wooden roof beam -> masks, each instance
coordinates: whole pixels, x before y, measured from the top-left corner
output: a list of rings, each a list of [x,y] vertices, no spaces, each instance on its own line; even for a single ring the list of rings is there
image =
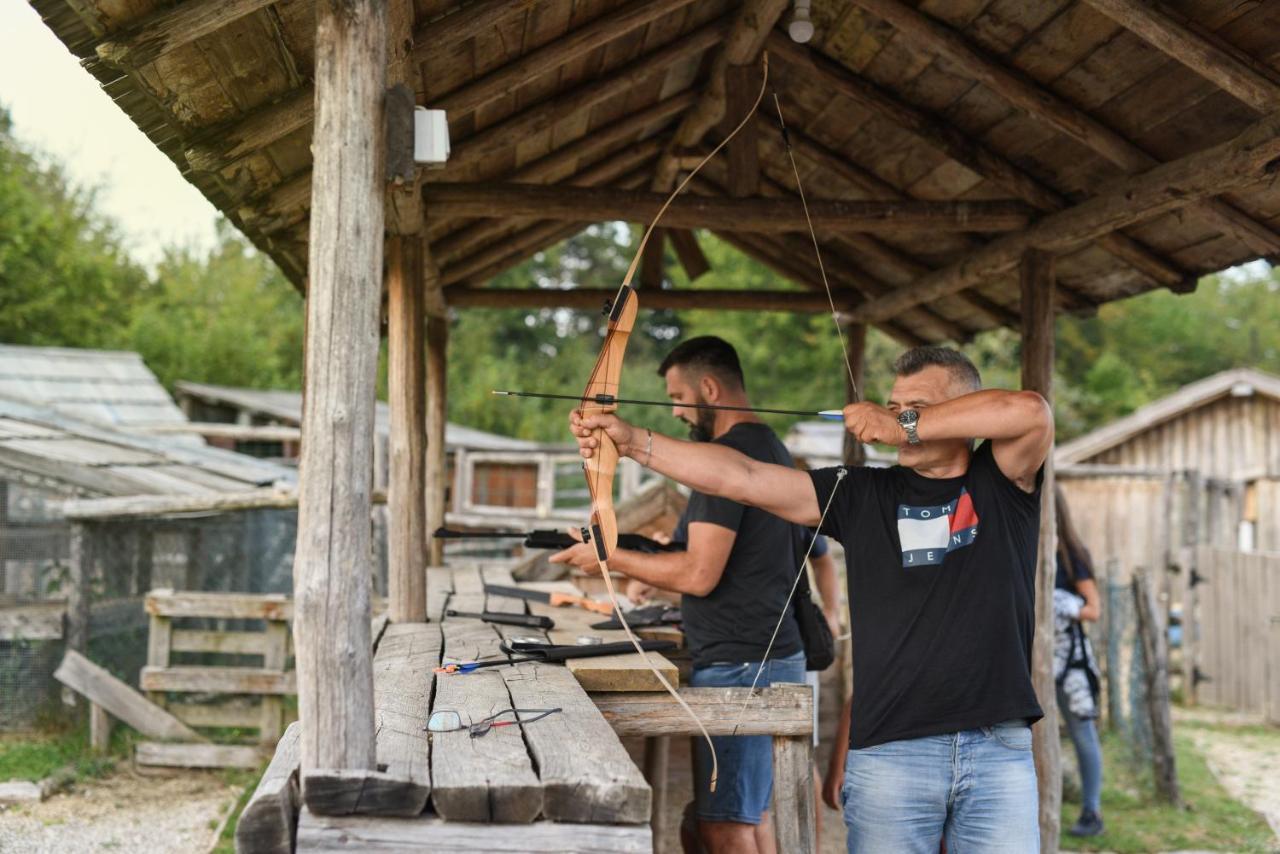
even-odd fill
[[[95,51],[100,59],[116,67],[137,68],[214,32],[275,2],[275,0],[186,0],[175,5],[150,14],[126,26],[121,32],[110,35],[96,45]]]
[[[965,258],[906,287],[872,301],[854,312],[857,319],[866,322],[888,317],[906,308],[973,286],[992,277],[1008,273],[1016,266],[1025,250],[1036,249],[1059,253],[1077,248],[1105,233],[1189,205],[1207,196],[1244,187],[1280,172],[1280,112],[1267,116],[1227,142],[1163,165],[1117,184],[1111,190],[1068,209],[1046,217],[1024,232],[1003,236]]]
[[[1021,73],[1003,64],[969,43],[962,34],[896,0],[853,0],[856,4],[890,24],[906,38],[956,64],[968,74],[1011,104],[1085,146],[1130,173],[1144,172],[1161,161],[1102,122]],[[1229,202],[1218,199],[1205,199],[1195,212],[1220,230],[1233,235],[1254,251],[1264,256],[1280,251],[1280,233]]]
[[[668,149],[660,161],[650,188],[656,192],[669,192],[675,186],[681,152],[696,147],[710,129],[724,117],[726,103],[726,68],[731,65],[751,65],[757,62],[766,39],[776,22],[790,4],[788,0],[744,0],[711,70],[708,81],[698,102],[684,117]]]
[[[909,133],[975,173],[1000,186],[1039,210],[1058,211],[1070,206],[1069,198],[1023,170],[1008,159],[967,136],[954,126],[909,104],[816,51],[794,43],[783,34],[773,34],[766,45],[770,53],[790,65],[803,70],[835,92]],[[1196,276],[1131,238],[1118,232],[1099,239],[1099,245],[1152,280],[1176,292],[1195,290]]]
[[[690,281],[695,281],[704,274],[710,271],[711,266],[701,248],[693,231],[686,229],[672,229],[668,231],[669,241],[679,261]]]
[[[427,217],[464,216],[505,217],[525,216],[566,221],[610,221],[649,222],[668,200],[665,194],[592,188],[510,183],[460,183],[433,185],[427,197]],[[889,233],[905,231],[1004,231],[1022,228],[1030,221],[1027,208],[1019,203],[1001,202],[865,201],[818,199],[808,205],[815,227],[826,230]],[[701,227],[733,231],[808,231],[808,224],[799,198],[767,198],[731,199],[682,195],[671,201],[664,214],[663,225],[674,227]]]
[[[441,271],[445,301],[451,303],[453,293],[465,287],[484,282],[515,266],[539,252],[579,233],[592,224],[587,222],[565,224],[561,222],[543,222],[534,225],[503,243],[495,245],[469,258]]]
[[[641,294],[642,306],[647,309],[676,310],[693,310],[772,311],[802,313],[825,313],[830,311],[826,294],[807,289],[803,291],[767,290],[646,289]],[[552,288],[454,288],[449,291],[449,302],[452,307],[532,308],[562,307],[580,309],[597,309],[607,300],[617,295],[615,289],[595,288],[556,289]],[[838,308],[847,308],[860,301],[860,294],[837,288],[832,292]]]
[[[815,272],[796,264],[787,251],[776,247],[762,235],[751,235],[739,233],[727,233],[717,236],[747,256],[781,276],[818,292],[825,300],[825,293],[820,279]],[[932,340],[924,337],[915,331],[892,321],[886,321],[873,324],[905,346],[911,347],[934,343],[940,338]]]
[[[651,163],[664,147],[665,139],[655,137],[617,152],[573,176],[568,183],[572,186],[588,187],[612,182],[646,163]],[[498,219],[482,219],[464,228],[453,231],[432,244],[438,261],[445,266],[461,260],[478,248],[514,230],[512,221],[508,218]],[[427,192],[431,197],[438,188],[430,188]]]
[[[1268,113],[1280,109],[1280,85],[1275,78],[1275,72],[1244,56],[1209,35],[1194,28],[1194,24],[1180,19],[1174,12],[1157,3],[1132,0],[1084,0],[1090,6],[1161,51],[1261,113]]]
[[[314,88],[308,85],[281,95],[272,102],[228,122],[202,129],[186,147],[185,156],[192,168],[201,171],[217,171],[311,123],[314,116]],[[532,8],[535,0],[475,0],[417,28],[411,54],[413,67],[421,66],[430,46],[452,43],[470,38]],[[190,0],[162,14],[175,14],[186,6],[209,5],[234,11],[238,4],[249,2],[264,6],[275,0]]]
[[[675,13],[694,0],[632,0],[634,1],[562,35],[503,66],[468,82],[453,91],[431,99],[433,107],[444,109],[455,115],[468,113],[507,95],[520,86],[545,74],[556,72],[566,64],[662,17]]]

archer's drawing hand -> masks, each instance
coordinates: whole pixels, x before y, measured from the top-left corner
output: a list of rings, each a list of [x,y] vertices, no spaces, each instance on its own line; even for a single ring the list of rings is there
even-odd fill
[[[581,456],[585,459],[591,458],[601,443],[595,431],[603,430],[615,444],[620,455],[626,455],[631,447],[634,435],[638,432],[636,428],[612,414],[598,414],[582,416],[576,410],[570,413],[570,430],[578,443]]]
[[[848,405],[843,409],[844,421],[847,431],[862,442],[900,446],[907,444],[907,437],[896,416],[889,409],[871,402],[863,401]]]

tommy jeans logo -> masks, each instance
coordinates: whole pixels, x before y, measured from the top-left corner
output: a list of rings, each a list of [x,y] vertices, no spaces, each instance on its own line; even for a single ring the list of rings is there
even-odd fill
[[[960,497],[946,505],[917,507],[899,504],[897,521],[904,568],[941,564],[949,552],[971,544],[976,538],[979,522],[971,497],[963,488]]]

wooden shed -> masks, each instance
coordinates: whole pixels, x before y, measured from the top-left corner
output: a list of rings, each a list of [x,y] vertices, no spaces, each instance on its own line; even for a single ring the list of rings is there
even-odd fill
[[[1114,0],[814,0],[814,38],[805,45],[788,37],[788,0],[275,0],[32,0],[48,25],[172,162],[307,294],[306,407],[295,593],[303,779],[360,780],[375,774],[367,578],[346,570],[366,556],[374,388],[381,298],[386,293],[391,409],[391,616],[397,622],[425,619],[422,492],[442,518],[447,307],[598,306],[612,291],[486,288],[491,276],[596,221],[650,222],[679,180],[742,123],[724,158],[712,159],[668,209],[639,280],[642,306],[839,311],[855,384],[868,324],[907,344],[962,340],[996,326],[1022,327],[1023,386],[1051,395],[1053,317],[1157,288],[1192,290],[1198,275],[1279,251],[1280,94],[1274,5],[1192,0],[1166,4]],[[680,291],[664,286],[659,251],[668,242],[692,278],[706,267],[690,228],[706,228],[779,273],[771,290]],[[1057,739],[1047,659],[1052,619],[1042,607],[1035,671],[1048,716],[1036,734],[1044,847],[1054,851],[1058,830]],[[453,152],[442,170],[414,170],[406,129],[413,104],[447,111]],[[1052,573],[1041,572],[1041,600],[1047,602]],[[1041,554],[1054,551],[1048,526]],[[790,135],[778,132],[779,106]]]

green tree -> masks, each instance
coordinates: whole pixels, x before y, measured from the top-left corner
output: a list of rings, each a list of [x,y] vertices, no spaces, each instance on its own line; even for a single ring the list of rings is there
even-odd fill
[[[5,343],[89,347],[114,347],[127,320],[131,298],[147,282],[143,270],[128,257],[115,224],[95,212],[93,192],[73,187],[57,163],[47,162],[15,138],[9,114],[0,106],[0,340]]]

